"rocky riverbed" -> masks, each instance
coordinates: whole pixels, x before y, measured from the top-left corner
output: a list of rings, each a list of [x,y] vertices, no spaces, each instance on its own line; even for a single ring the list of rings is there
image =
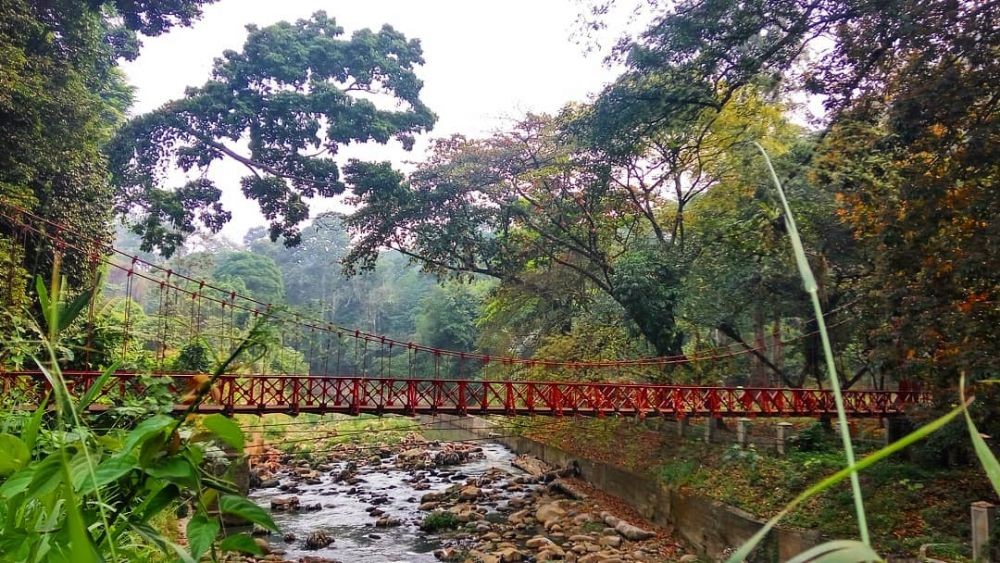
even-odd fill
[[[318,459],[296,461],[275,452],[253,470],[251,498],[270,510],[282,531],[280,535],[260,533],[257,539],[270,553],[260,561],[351,562],[420,562],[443,561],[490,563],[525,561],[575,561],[579,563],[653,562],[683,559],[683,551],[665,534],[649,527],[622,505],[574,477],[574,468],[552,468],[533,458],[517,458],[502,446],[484,443],[429,442],[413,434],[397,446],[354,448],[347,446]]]

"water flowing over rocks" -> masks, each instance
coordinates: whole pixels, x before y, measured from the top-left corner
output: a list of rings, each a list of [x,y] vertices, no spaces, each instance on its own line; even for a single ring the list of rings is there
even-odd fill
[[[259,537],[269,554],[258,561],[349,561],[366,562],[383,561],[524,562],[565,561],[581,563],[650,562],[673,560],[680,554],[672,541],[615,508],[615,503],[576,478],[574,468],[554,468],[532,457],[514,457],[499,445],[429,442],[413,434],[398,445],[366,449],[346,447],[321,458],[303,461],[271,452],[253,468],[254,491],[250,497],[271,510],[283,533]]]

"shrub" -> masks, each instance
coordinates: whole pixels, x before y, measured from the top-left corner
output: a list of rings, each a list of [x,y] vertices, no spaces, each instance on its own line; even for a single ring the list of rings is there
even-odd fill
[[[659,473],[661,479],[670,485],[677,487],[692,484],[696,481],[697,474],[699,470],[699,464],[692,460],[670,462],[662,466]]]
[[[834,450],[833,437],[829,431],[828,426],[821,422],[817,421],[797,434],[796,446],[799,451],[808,452],[825,452]]]
[[[435,532],[444,530],[457,528],[460,523],[457,518],[453,513],[444,511],[434,511],[424,517],[423,521],[420,525],[420,529],[426,532]]]

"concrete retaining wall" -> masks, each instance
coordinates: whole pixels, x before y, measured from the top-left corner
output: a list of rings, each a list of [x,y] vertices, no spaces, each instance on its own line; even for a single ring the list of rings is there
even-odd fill
[[[581,458],[555,447],[523,437],[497,435],[494,440],[519,453],[533,455],[553,465],[562,466],[575,462],[580,468],[583,478],[598,488],[627,502],[652,523],[671,530],[698,552],[713,558],[725,557],[728,550],[742,544],[762,527],[762,521],[739,509],[708,498],[682,493],[666,486],[654,478],[637,474],[603,463]],[[818,532],[782,529],[772,531],[753,557],[753,561],[783,561],[819,543],[820,539]],[[477,417],[461,417],[441,415],[433,419],[427,417],[428,424],[435,419],[441,427],[460,428],[478,437],[489,437],[491,433],[489,422]]]

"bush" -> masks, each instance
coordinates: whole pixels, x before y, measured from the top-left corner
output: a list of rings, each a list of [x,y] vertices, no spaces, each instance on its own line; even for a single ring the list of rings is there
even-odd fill
[[[684,461],[673,461],[662,466],[659,473],[661,479],[670,485],[677,487],[694,483],[699,469],[699,464],[693,460],[686,460]]]
[[[444,511],[434,511],[426,516],[420,525],[420,529],[426,532],[435,532],[444,530],[457,528],[460,523],[457,518],[453,513]]]
[[[799,451],[808,452],[826,452],[835,449],[833,441],[833,437],[827,425],[821,422],[817,421],[799,433],[796,438],[796,446]]]

